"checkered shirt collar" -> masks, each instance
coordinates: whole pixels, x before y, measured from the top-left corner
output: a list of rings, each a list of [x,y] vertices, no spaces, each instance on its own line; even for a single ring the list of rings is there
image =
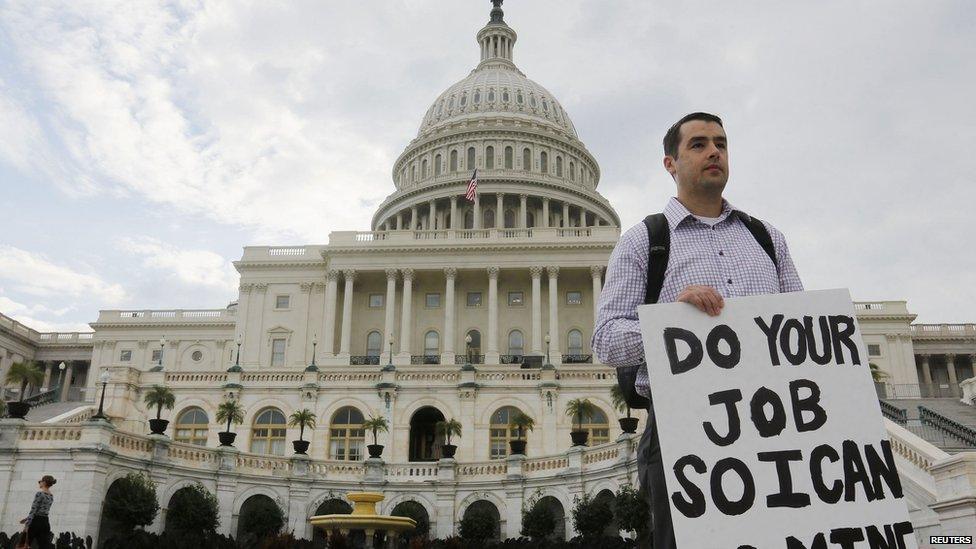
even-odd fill
[[[674,231],[678,225],[690,219],[698,220],[676,197],[672,197],[669,201],[664,210],[664,214],[671,230]],[[719,217],[719,223],[723,222],[731,215],[735,215],[747,221],[750,217],[746,213],[739,210],[730,204],[727,200],[722,199],[722,211]]]

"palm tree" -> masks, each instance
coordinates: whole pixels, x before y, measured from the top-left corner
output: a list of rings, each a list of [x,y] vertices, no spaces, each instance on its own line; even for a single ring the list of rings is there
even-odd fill
[[[460,437],[462,433],[462,424],[453,418],[449,420],[442,420],[437,422],[435,426],[437,435],[446,437],[447,445],[451,445],[451,437],[454,436]]]
[[[159,385],[154,385],[146,394],[144,398],[145,403],[149,408],[157,407],[157,414],[156,419],[160,421],[163,407],[169,410],[173,409],[175,402],[175,395],[169,388]]]
[[[307,409],[303,409],[298,411],[293,412],[289,418],[289,427],[300,426],[300,434],[299,441],[303,441],[303,434],[306,427],[313,429],[316,427],[316,414]]]
[[[511,416],[509,426],[517,429],[517,440],[521,441],[525,433],[534,429],[534,418],[521,411],[519,411]]]
[[[870,371],[872,378],[874,382],[880,382],[889,377],[889,374],[883,370],[877,365],[873,363],[869,363]]]
[[[374,446],[378,445],[377,438],[379,431],[388,432],[389,425],[385,417],[382,416],[378,417],[369,416],[371,417],[361,425],[363,429],[372,431],[374,442]]]
[[[227,423],[227,431],[229,434],[231,427],[231,423],[238,424],[243,423],[244,417],[244,412],[243,408],[239,402],[235,400],[228,400],[221,403],[218,407],[216,415],[216,420],[222,424],[225,422]]]
[[[582,425],[584,417],[589,417],[595,412],[596,408],[594,404],[587,399],[583,398],[578,398],[568,401],[566,408],[566,414],[575,417],[576,421],[577,431],[582,431]]]
[[[627,403],[619,384],[614,384],[611,388],[610,392],[611,394],[611,400],[614,407],[617,411],[622,412],[626,411],[626,417],[631,419],[631,409]]]
[[[21,389],[20,391],[19,402],[23,402],[28,385],[38,385],[43,383],[44,373],[31,361],[12,364],[6,375],[5,382],[8,384],[20,384]]]

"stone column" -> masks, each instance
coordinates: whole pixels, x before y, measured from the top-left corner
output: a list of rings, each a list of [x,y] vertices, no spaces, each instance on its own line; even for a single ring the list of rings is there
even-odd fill
[[[53,363],[51,362],[45,362],[45,369],[44,378],[42,383],[41,392],[47,391],[50,387],[50,383]]]
[[[527,194],[520,194],[519,228],[523,229],[528,228],[527,221]]]
[[[488,311],[489,320],[488,335],[485,351],[485,364],[498,363],[498,289],[497,285],[499,270],[498,266],[492,266],[487,268],[487,272],[489,280]]]
[[[64,374],[60,395],[60,401],[67,401],[69,397],[69,391],[73,376],[73,371],[74,361],[66,361],[67,365]],[[94,365],[89,367],[89,379],[92,379],[92,374],[95,374]],[[114,363],[114,357],[109,361]],[[98,375],[93,378],[97,379]]]
[[[396,220],[396,229],[398,230],[402,230],[403,228],[403,212],[401,211],[397,213]]]
[[[436,228],[437,211],[436,206],[436,200],[433,199],[429,201],[429,213],[428,230],[435,230]]]
[[[550,346],[550,359],[552,364],[561,364],[561,352],[560,347],[561,335],[559,330],[558,309],[559,296],[558,289],[558,282],[559,266],[546,266],[549,279],[549,324]]]
[[[482,229],[482,219],[480,207],[480,193],[475,192],[473,207],[473,229]]]
[[[542,222],[541,227],[546,228],[550,228],[549,213],[549,198],[542,198]]]
[[[397,269],[386,269],[387,283],[385,310],[385,325],[383,337],[383,344],[385,348],[388,345],[389,337],[393,334],[395,318],[395,298],[396,282],[398,273]]]
[[[948,375],[949,382],[952,390],[954,391],[958,385],[957,374],[955,367],[955,354],[946,354],[946,367]]]
[[[927,386],[925,390],[920,390],[920,397],[926,397],[931,396],[933,382],[929,362],[929,354],[921,354],[923,374],[923,384]]]
[[[343,310],[342,317],[340,345],[340,354],[347,359],[351,353],[350,348],[353,294],[354,290],[354,283],[356,276],[356,271],[351,269],[343,270],[344,284]]]
[[[496,229],[505,228],[504,209],[504,193],[496,193],[496,206],[495,225]]]
[[[457,196],[452,196],[450,200],[451,207],[450,214],[450,228],[454,229],[458,228],[458,224],[457,219],[458,219],[457,212]]]
[[[594,329],[595,329],[598,316],[600,294],[602,289],[602,273],[603,267],[599,265],[594,265],[590,267],[592,279],[593,297],[593,309]]]
[[[541,355],[543,352],[543,342],[541,316],[541,285],[542,267],[534,266],[529,269],[531,277],[531,333],[532,337],[531,342],[531,351],[533,355]]]
[[[337,283],[339,275],[339,270],[330,269],[326,274],[326,289],[323,320],[322,335],[322,350],[326,356],[335,356],[334,341],[335,321],[337,293]]]
[[[562,224],[563,228],[567,228],[570,226],[569,221],[569,203],[564,202],[562,206]]]
[[[444,271],[446,279],[445,293],[443,302],[444,310],[443,347],[443,353],[441,362],[444,364],[453,364],[455,355],[455,319],[454,315],[455,303],[455,281],[457,273],[457,269],[453,267],[445,267]]]
[[[417,212],[417,208],[415,205],[411,207],[411,211],[410,230],[416,230],[417,228],[418,215]]]
[[[411,309],[412,301],[412,283],[415,273],[413,269],[408,268],[402,270],[403,288],[400,341],[400,354],[406,357],[408,365],[412,353],[411,346],[411,330],[413,321]]]

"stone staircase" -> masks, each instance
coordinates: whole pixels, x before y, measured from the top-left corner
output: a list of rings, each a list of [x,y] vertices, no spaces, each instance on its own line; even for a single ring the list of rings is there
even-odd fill
[[[944,430],[929,424],[923,424],[920,419],[918,406],[923,406],[964,426],[976,431],[976,407],[967,405],[954,398],[922,398],[920,399],[885,399],[886,403],[906,411],[907,421],[905,428],[942,450],[952,454],[960,452],[976,450],[976,446],[949,433]]]
[[[27,422],[40,423],[78,408],[88,406],[91,404],[80,401],[67,401],[65,402],[55,402],[34,407],[31,408],[26,417]]]

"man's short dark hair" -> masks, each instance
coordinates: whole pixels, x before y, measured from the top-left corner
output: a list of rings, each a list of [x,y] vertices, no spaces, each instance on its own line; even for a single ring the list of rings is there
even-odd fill
[[[665,154],[674,158],[678,157],[678,149],[681,140],[680,131],[680,127],[688,121],[697,120],[716,123],[720,126],[724,127],[721,119],[717,116],[709,113],[701,112],[695,112],[684,116],[670,127],[665,136],[663,142]]]

